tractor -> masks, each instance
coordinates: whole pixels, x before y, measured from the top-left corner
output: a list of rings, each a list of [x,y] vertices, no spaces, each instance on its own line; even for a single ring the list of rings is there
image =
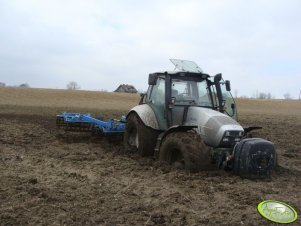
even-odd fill
[[[197,64],[191,61],[170,59],[175,66],[175,71],[158,72],[149,74],[148,81],[149,86],[147,92],[141,95],[139,104],[130,110],[126,117],[124,137],[124,145],[127,150],[135,151],[142,156],[153,156],[178,168],[182,168],[189,172],[196,172],[209,169],[214,165],[218,168],[222,168],[226,170],[231,170],[242,177],[249,178],[262,178],[269,177],[276,164],[276,151],[273,143],[261,138],[253,138],[250,132],[261,127],[253,127],[243,128],[238,122],[236,105],[231,93],[230,81],[222,79],[222,73],[211,76],[203,72]]]

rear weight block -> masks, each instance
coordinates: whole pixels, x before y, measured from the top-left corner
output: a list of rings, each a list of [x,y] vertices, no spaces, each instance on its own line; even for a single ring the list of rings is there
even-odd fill
[[[250,178],[252,179],[269,177],[272,171],[276,164],[276,153],[275,148],[273,143],[263,139],[259,138],[248,138],[244,139],[237,144],[234,149],[234,164],[233,169],[234,173],[244,178]]]

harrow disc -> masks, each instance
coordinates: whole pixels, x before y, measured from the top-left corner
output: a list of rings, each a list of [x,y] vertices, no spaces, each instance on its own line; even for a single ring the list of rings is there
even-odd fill
[[[63,129],[66,131],[83,132],[92,132],[94,129],[94,125],[93,123],[85,122],[68,122],[64,121],[64,117],[60,116],[57,116],[56,120],[56,124],[58,128]]]

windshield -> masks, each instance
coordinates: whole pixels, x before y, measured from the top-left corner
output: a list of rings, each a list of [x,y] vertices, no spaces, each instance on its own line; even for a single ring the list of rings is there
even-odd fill
[[[197,80],[193,79],[189,80],[190,79],[185,78],[185,80],[181,79],[172,79],[171,93],[172,99],[173,97],[175,101],[175,105],[190,105],[192,104],[198,106],[204,107],[208,107],[212,108],[213,107],[209,93],[208,85],[206,80]]]

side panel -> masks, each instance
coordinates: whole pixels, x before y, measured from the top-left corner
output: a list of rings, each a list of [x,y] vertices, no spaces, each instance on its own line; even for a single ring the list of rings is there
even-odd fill
[[[156,117],[154,112],[150,106],[146,104],[142,104],[135,107],[130,110],[127,116],[127,118],[129,114],[133,112],[136,112],[145,125],[151,127],[151,128],[156,130],[160,130]]]

